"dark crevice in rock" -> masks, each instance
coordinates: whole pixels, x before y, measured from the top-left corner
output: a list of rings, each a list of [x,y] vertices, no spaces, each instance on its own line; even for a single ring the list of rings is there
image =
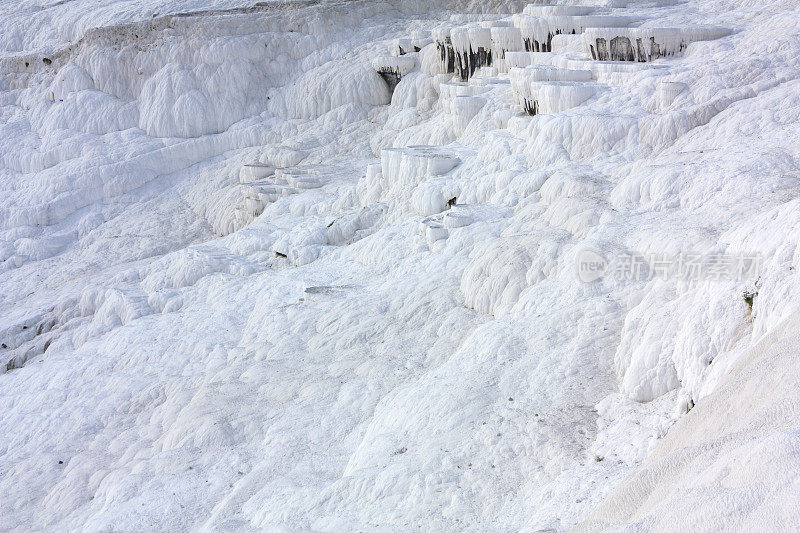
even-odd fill
[[[396,87],[401,80],[401,76],[397,71],[388,68],[384,68],[377,71],[381,77],[386,83],[388,87],[391,95],[393,94]]]
[[[449,74],[455,73],[455,52],[451,42],[448,39],[444,42],[437,42],[437,49],[439,54],[441,69],[442,73]]]
[[[462,81],[468,81],[474,74],[477,69],[484,66],[492,66],[492,51],[479,47],[476,52],[471,49],[465,53],[456,52],[456,58],[455,67],[456,73]]]

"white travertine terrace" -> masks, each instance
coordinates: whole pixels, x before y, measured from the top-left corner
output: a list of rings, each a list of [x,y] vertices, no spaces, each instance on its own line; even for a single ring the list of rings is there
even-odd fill
[[[597,9],[593,6],[577,5],[560,5],[528,4],[523,10],[523,14],[540,17],[549,16],[577,16],[588,15]]]
[[[657,93],[660,107],[664,109],[668,108],[680,94],[688,92],[689,87],[686,83],[680,82],[662,81],[658,83]]]
[[[372,67],[386,82],[392,92],[401,79],[416,67],[417,61],[415,57],[410,55],[404,55],[400,56],[381,56],[377,57],[372,60]]]
[[[475,25],[453,28],[450,32],[450,39],[455,55],[455,73],[463,80],[468,80],[479,68],[492,65],[492,33],[490,28]]]
[[[513,17],[514,23],[521,31],[526,50],[537,52],[551,52],[551,41],[555,35],[564,34],[581,34],[588,28],[611,27],[625,27],[638,21],[636,17],[611,15],[582,15],[576,16],[562,15],[535,16],[524,14],[518,14]]]
[[[597,91],[596,85],[588,83],[592,78],[592,72],[588,70],[578,70],[564,69],[551,66],[532,66],[525,68],[513,68],[510,73],[511,85],[516,99],[529,115],[557,113],[577,106],[593,96]]]
[[[604,61],[630,61],[647,62],[664,57],[672,56],[682,53],[691,42],[719,39],[730,34],[730,29],[710,26],[706,27],[660,28],[656,27],[640,28],[589,28],[583,34],[583,41],[586,49],[591,55],[593,59]]]
[[[492,57],[493,65],[497,68],[499,72],[507,72],[509,67],[506,58],[507,53],[519,52],[524,50],[524,43],[519,28],[513,27],[491,27],[492,47]]]

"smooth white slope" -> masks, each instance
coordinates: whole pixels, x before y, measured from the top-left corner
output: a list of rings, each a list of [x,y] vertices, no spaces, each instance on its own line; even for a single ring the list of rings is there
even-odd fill
[[[467,89],[435,74],[436,48],[420,51],[420,66],[397,85],[392,101],[369,63],[397,39],[428,30],[451,16],[451,9],[366,2],[221,16],[214,13],[174,20],[173,27],[109,27],[46,67],[5,71],[0,95],[2,126],[0,277],[2,361],[19,361],[0,377],[0,490],[6,497],[0,527],[38,529],[322,529],[560,529],[577,523],[642,461],[688,405],[711,393],[739,351],[797,311],[799,138],[797,7],[790,2],[754,6],[701,1],[671,7],[631,9],[662,27],[697,22],[732,26],[739,32],[723,40],[691,44],[681,57],[629,70],[584,62],[570,53],[550,58],[561,68],[591,69],[606,88],[598,96],[564,112],[527,118],[515,104],[509,79],[476,76]],[[615,281],[582,284],[575,273],[575,257],[586,247],[607,254],[685,251],[762,253],[762,277],[731,282]],[[240,183],[242,166],[258,162],[284,168],[257,185]],[[687,86],[667,103],[660,90],[665,80]],[[751,314],[741,292],[758,288]],[[512,2],[480,6],[509,14]],[[419,161],[418,154],[437,154],[433,166]]]
[[[653,452],[643,467],[625,480],[579,528],[589,530],[710,530],[788,530],[800,523],[800,427],[800,378],[794,370],[800,365],[800,315],[794,314],[742,354],[730,354],[737,359],[729,372],[720,381],[715,391],[698,402],[690,412],[679,420]]]

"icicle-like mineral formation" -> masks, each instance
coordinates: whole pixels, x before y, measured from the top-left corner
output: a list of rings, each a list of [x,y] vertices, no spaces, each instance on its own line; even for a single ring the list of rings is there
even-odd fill
[[[450,74],[455,73],[455,53],[451,38],[451,30],[447,27],[440,27],[432,30],[432,38],[436,44],[440,62],[439,69],[442,74]]]
[[[402,56],[385,56],[377,57],[372,60],[372,66],[386,82],[391,92],[393,92],[395,88],[402,78],[404,76],[413,70],[416,64],[416,59],[412,56],[404,55]]]
[[[678,96],[689,89],[688,84],[680,82],[662,81],[657,85],[657,101],[660,109],[667,109]]]
[[[518,103],[530,116],[542,113],[556,113],[579,105],[594,95],[597,90],[596,84],[586,83],[592,79],[592,71],[564,69],[547,66],[534,66],[525,68],[515,68],[511,70],[510,75],[512,90]]]
[[[718,39],[731,33],[728,28],[710,27],[672,28],[639,28],[609,27],[605,28],[593,27],[586,30],[583,35],[583,41],[586,51],[590,53],[593,59],[604,61],[628,61],[647,62],[681,53],[691,42]]]
[[[524,14],[536,16],[576,16],[587,15],[595,10],[594,6],[571,5],[554,5],[532,4],[528,4],[523,11]]]
[[[514,23],[521,31],[526,50],[537,52],[552,52],[552,37],[561,34],[581,34],[588,28],[626,27],[638,20],[632,17],[622,16],[588,15],[559,15],[537,16],[525,14],[518,14],[513,17]]]
[[[400,38],[393,40],[389,47],[390,53],[395,56],[400,56],[415,52],[419,52],[423,47],[432,42],[432,40],[425,32],[417,31],[407,38]]]
[[[410,146],[403,148],[384,148],[381,152],[381,167],[383,180],[389,185],[415,185],[426,178],[445,174],[457,166],[461,160],[437,146]]]
[[[458,96],[452,100],[451,107],[451,112],[456,118],[456,123],[459,133],[463,132],[467,126],[486,104],[486,99],[481,97],[473,96]]]
[[[533,65],[542,65],[549,64],[552,59],[552,55],[550,53],[542,52],[529,52],[523,51],[521,52],[507,52],[505,59],[506,67],[508,71],[515,67],[525,67]]]
[[[448,173],[460,164],[460,159],[454,156],[445,149],[435,146],[410,146],[403,148],[385,148],[381,150],[381,163],[380,184],[367,186],[380,191],[380,200],[392,206],[409,206],[415,211],[426,216],[444,211],[448,208],[449,201],[459,193],[452,183],[448,184],[434,179]]]
[[[492,27],[491,30],[493,61],[499,72],[507,72],[509,67],[506,61],[506,54],[516,52],[524,51],[524,44],[520,29],[515,27]]]
[[[453,28],[450,33],[450,37],[455,56],[455,73],[464,81],[469,80],[478,68],[492,65],[492,34],[489,28],[477,26]]]

